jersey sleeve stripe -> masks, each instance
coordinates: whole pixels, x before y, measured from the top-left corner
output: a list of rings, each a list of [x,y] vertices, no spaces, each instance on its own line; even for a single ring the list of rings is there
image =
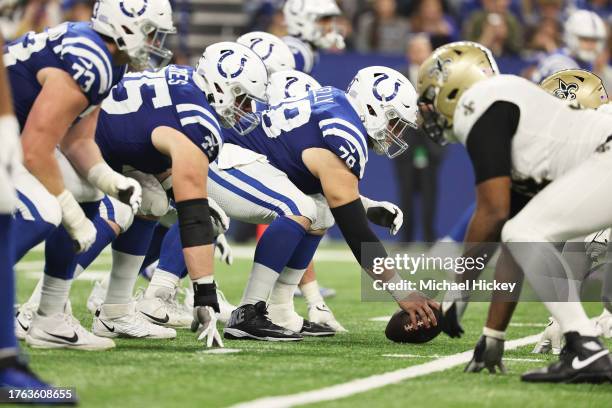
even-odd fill
[[[220,126],[216,117],[210,111],[199,105],[193,104],[178,104],[176,107],[178,114],[186,112],[195,111],[201,113],[209,119],[216,127],[220,132]]]
[[[222,143],[222,141],[219,130],[206,118],[200,115],[191,116],[185,117],[180,119],[181,126],[186,126],[192,124],[198,124],[202,126],[208,130],[215,138],[219,147]]]
[[[353,133],[364,151],[364,155],[367,161],[368,157],[367,140],[363,133],[355,126],[351,123],[343,119],[334,118],[332,119],[324,119],[319,122],[319,126],[322,131],[328,128],[338,128],[343,129],[349,133]]]
[[[357,152],[359,156],[359,178],[362,179],[365,166],[367,161],[364,155],[363,150],[361,146],[355,142],[355,137],[349,133],[343,130],[336,128],[328,128],[322,131],[323,137],[330,136],[336,136],[346,140],[349,144],[353,146]]]
[[[103,94],[109,90],[109,75],[105,72],[105,68],[102,62],[97,55],[88,50],[84,48],[73,46],[63,48],[62,55],[68,53],[80,57],[84,58],[90,61],[95,67],[98,72],[99,86],[98,93]]]
[[[74,44],[74,46],[86,46],[100,58],[103,62],[106,69],[105,71],[108,77],[110,78],[109,83],[112,83],[112,77],[113,71],[111,61],[108,54],[108,51],[103,50],[100,46],[90,39],[81,37],[82,38],[67,38],[62,41],[62,45],[70,46]]]

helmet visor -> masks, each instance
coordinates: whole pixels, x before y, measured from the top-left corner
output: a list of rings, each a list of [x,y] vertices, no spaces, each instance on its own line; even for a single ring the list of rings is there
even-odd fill
[[[265,103],[265,101],[248,94],[240,87],[237,86],[231,89],[235,97],[233,106],[222,116],[221,121],[222,125],[227,128],[233,128],[239,135],[246,135],[255,129],[260,123],[260,116],[255,111],[255,107],[257,103]]]
[[[409,146],[407,142],[409,132],[418,128],[415,123],[403,119],[394,111],[387,112],[387,117],[389,118],[386,130],[383,133],[382,137],[374,140],[375,148],[377,152],[386,154],[391,159],[396,158],[407,150]]]

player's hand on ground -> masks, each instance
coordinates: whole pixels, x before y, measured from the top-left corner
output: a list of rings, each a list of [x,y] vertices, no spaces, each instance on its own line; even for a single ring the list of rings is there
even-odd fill
[[[119,175],[116,182],[117,198],[122,202],[130,206],[134,215],[137,213],[142,203],[142,188],[138,182],[138,181],[132,178]]]
[[[217,318],[215,312],[211,306],[198,306],[194,308],[194,325],[197,321],[199,325],[197,331],[197,340],[205,343],[207,348],[214,347],[224,347],[224,345],[220,334],[217,328]]]
[[[398,302],[399,307],[410,315],[411,323],[414,327],[418,327],[418,321],[417,316],[418,316],[427,329],[433,326],[437,326],[438,323],[432,308],[439,309],[440,305],[435,301],[428,298],[423,294],[415,291],[411,293],[404,299]]]
[[[550,352],[555,355],[559,355],[564,344],[564,337],[559,323],[553,318],[549,317],[548,325],[542,333],[540,338],[533,350],[532,353],[541,354],[546,354]]]
[[[219,234],[216,239],[216,245],[215,247],[220,260],[228,265],[232,265],[233,261],[233,251],[224,234]]]
[[[465,368],[463,372],[479,372],[486,368],[493,375],[498,369],[502,374],[506,374],[506,369],[502,361],[504,350],[504,340],[482,335],[475,346],[474,353],[472,359]]]
[[[314,323],[325,324],[332,328],[336,332],[348,332],[336,319],[333,313],[328,306],[324,303],[320,303],[320,304],[309,306],[308,311],[308,320]]]

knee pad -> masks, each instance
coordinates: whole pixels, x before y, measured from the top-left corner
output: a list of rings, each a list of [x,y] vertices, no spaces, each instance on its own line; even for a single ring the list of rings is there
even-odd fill
[[[129,229],[134,219],[134,215],[130,206],[121,202],[113,197],[105,196],[103,200],[101,201],[99,209],[101,218],[115,223],[119,226],[121,234]]]

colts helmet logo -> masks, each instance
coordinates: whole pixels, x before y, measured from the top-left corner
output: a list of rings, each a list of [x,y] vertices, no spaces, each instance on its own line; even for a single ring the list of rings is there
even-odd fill
[[[273,51],[274,45],[275,44],[270,43],[268,49],[266,53],[262,55],[262,54],[257,53],[260,57],[264,61],[268,59],[271,55]],[[260,38],[255,38],[251,40],[251,43],[250,48],[254,51],[256,46],[264,41],[264,39]]]
[[[373,88],[373,93],[375,98],[383,102],[388,102],[394,99],[397,95],[399,91],[401,84],[399,81],[395,81],[393,93],[391,95],[385,96],[380,93],[378,89],[381,83],[389,78],[388,74],[384,74],[379,74],[379,78],[374,81]]]
[[[291,86],[300,80],[296,77],[288,77],[285,86],[285,97],[288,98],[292,97],[292,96],[289,90]],[[310,83],[305,85],[305,89],[308,93],[309,92],[311,88],[311,87]]]
[[[553,91],[554,96],[561,99],[574,100],[577,98],[575,93],[579,88],[576,83],[569,83],[564,82],[560,77],[559,82],[558,88]]]
[[[235,78],[239,76],[243,71],[245,65],[247,61],[247,58],[243,56],[240,61],[240,66],[235,72],[231,73],[226,72],[223,68],[223,61],[228,57],[236,53],[232,50],[226,50],[221,52],[221,56],[218,62],[218,70],[221,75],[227,78]]]
[[[126,15],[133,18],[141,15],[145,12],[148,5],[148,0],[120,0],[119,4],[121,11]],[[142,6],[140,8],[136,6],[136,4],[142,2]],[[127,3],[130,5],[126,6],[126,4]]]
[[[449,59],[442,60],[438,58],[435,64],[429,71],[429,77],[434,77],[435,76],[438,80],[447,79],[449,74],[446,65],[450,64],[453,60]]]

